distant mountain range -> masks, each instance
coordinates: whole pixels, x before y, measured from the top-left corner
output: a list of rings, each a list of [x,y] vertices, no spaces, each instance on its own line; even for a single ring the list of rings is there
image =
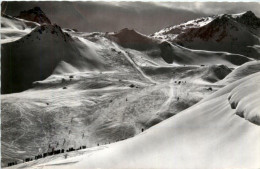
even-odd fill
[[[259,59],[259,44],[260,20],[250,11],[240,14],[227,15],[227,14],[197,19],[179,25],[166,28],[149,36],[144,35],[132,30],[126,28],[118,32],[106,33],[98,33],[95,35],[96,41],[105,38],[114,42],[125,48],[130,48],[141,52],[150,51],[148,55],[152,60],[159,57],[169,64],[175,63],[192,65],[211,64],[214,59],[214,64],[240,65],[253,59]],[[27,11],[22,11],[17,18],[5,15],[2,16],[3,30],[9,30],[13,28],[18,32],[16,37],[13,36],[14,42],[6,43],[2,44],[2,71],[4,72],[2,78],[2,92],[7,93],[19,91],[32,87],[32,82],[44,79],[51,75],[58,65],[62,60],[71,65],[70,68],[62,68],[68,71],[72,69],[77,71],[94,70],[104,70],[111,65],[102,61],[102,57],[98,56],[92,47],[83,47],[85,42],[92,44],[87,40],[83,40],[74,36],[75,32],[68,29],[63,30],[57,25],[52,25],[49,19],[39,7],[36,7]],[[2,39],[9,39],[9,31],[2,31]],[[31,70],[35,74],[30,74]]]

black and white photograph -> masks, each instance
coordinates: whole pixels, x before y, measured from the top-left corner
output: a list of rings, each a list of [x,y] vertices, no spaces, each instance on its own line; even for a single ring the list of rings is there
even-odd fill
[[[137,1],[116,1],[1,1],[1,167],[8,169],[260,169],[260,1],[157,1],[153,0]]]

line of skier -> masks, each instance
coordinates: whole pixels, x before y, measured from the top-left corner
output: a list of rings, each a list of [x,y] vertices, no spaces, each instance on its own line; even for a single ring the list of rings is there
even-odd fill
[[[75,151],[77,150],[86,149],[87,147],[83,145],[83,146],[78,147],[80,148],[75,149],[72,147],[71,147],[68,149],[67,150],[61,149],[56,150],[53,148],[51,152],[47,152],[42,154],[39,154],[33,157],[27,158],[24,159],[23,162],[27,162],[40,159],[42,158],[46,158],[45,157],[59,154],[67,152]],[[17,165],[19,163],[16,161],[14,162],[12,162],[8,163],[8,167],[9,166]]]

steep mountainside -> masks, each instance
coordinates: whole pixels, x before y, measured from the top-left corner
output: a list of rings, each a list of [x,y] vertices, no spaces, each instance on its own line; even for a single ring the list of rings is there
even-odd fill
[[[224,51],[232,53],[241,54],[253,58],[260,58],[260,53],[259,49],[260,41],[259,43],[260,31],[260,20],[250,11],[244,13],[231,15],[227,14],[220,15],[209,17],[196,19],[182,24],[166,28],[152,35],[152,37],[160,39],[168,40],[183,46],[194,49],[216,51]]]

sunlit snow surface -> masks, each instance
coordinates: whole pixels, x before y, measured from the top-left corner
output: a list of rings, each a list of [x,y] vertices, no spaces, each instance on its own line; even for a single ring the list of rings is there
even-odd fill
[[[258,125],[250,122],[251,116],[245,116],[246,119],[237,115],[235,110],[231,108],[229,98],[233,101],[239,101],[238,106],[247,115],[259,115],[256,110],[260,107],[255,104],[243,104],[248,98],[259,101],[260,94],[260,90],[259,86],[253,88],[254,92],[250,92],[246,94],[240,89],[259,83],[260,78],[260,74],[256,73],[229,85],[214,94],[210,97],[180,113],[138,135],[133,138],[120,142],[93,148],[69,154],[70,158],[66,159],[62,156],[52,157],[36,162],[20,165],[35,168],[125,168],[123,167],[134,168],[137,166],[141,168],[206,168],[234,168],[234,166],[240,168],[257,168],[260,164],[257,157],[260,155],[259,144],[260,129]]]

